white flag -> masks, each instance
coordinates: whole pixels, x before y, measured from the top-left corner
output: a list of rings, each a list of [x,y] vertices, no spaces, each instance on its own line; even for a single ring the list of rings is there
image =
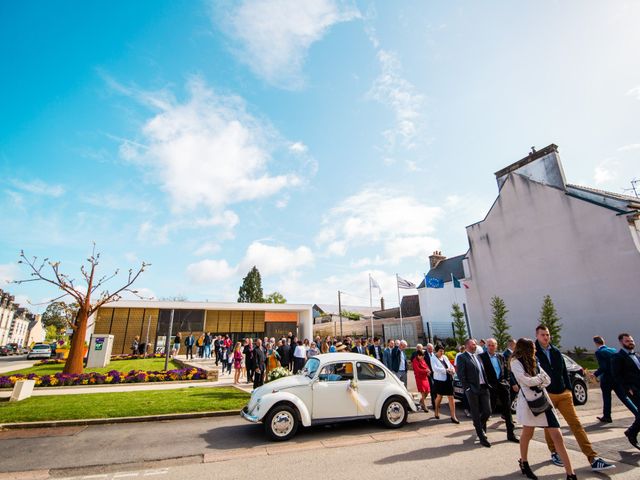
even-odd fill
[[[382,294],[381,288],[380,286],[376,280],[373,277],[369,276],[370,284],[370,288],[373,288],[378,289],[380,297]]]
[[[417,288],[415,284],[409,281],[398,276],[397,275],[397,279],[398,287],[404,289],[413,289]]]

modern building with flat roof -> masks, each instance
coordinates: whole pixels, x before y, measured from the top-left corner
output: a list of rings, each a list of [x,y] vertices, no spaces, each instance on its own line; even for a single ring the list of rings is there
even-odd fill
[[[183,337],[191,331],[195,335],[205,332],[216,334],[229,335],[235,340],[247,337],[280,337],[292,332],[302,338],[312,338],[313,327],[312,304],[285,304],[251,303],[170,301],[140,300],[121,300],[104,305],[95,313],[93,325],[87,333],[106,334],[114,335],[113,354],[128,353],[135,337],[139,336],[142,342],[148,342],[152,347],[150,353],[164,346],[166,337],[169,333],[171,312],[174,311],[173,326],[169,335],[173,336],[180,332]]]

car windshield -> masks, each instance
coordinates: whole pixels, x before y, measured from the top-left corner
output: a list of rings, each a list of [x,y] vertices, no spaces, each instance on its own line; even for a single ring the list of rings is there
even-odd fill
[[[309,377],[313,377],[318,369],[320,364],[319,360],[315,358],[310,358],[306,363],[304,367],[301,371],[300,373]]]

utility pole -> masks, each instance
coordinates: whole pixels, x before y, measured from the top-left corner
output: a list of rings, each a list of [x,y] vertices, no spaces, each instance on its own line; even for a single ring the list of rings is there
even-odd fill
[[[341,291],[338,290],[338,300],[339,316],[341,339],[343,336],[343,324],[342,317],[341,298]]]
[[[167,371],[168,369],[168,364],[170,351],[169,346],[171,339],[172,330],[174,317],[174,309],[171,309],[169,327],[166,338],[165,343],[165,363],[164,370]]]
[[[626,192],[630,192],[632,191],[635,197],[640,198],[640,194],[638,185],[640,184],[640,179],[634,179],[630,181],[631,185],[631,188],[626,189],[622,189]]]

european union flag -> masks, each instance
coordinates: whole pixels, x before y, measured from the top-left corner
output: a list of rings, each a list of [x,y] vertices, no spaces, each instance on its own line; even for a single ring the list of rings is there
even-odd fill
[[[425,278],[425,286],[428,288],[444,288],[444,281],[427,275]]]

